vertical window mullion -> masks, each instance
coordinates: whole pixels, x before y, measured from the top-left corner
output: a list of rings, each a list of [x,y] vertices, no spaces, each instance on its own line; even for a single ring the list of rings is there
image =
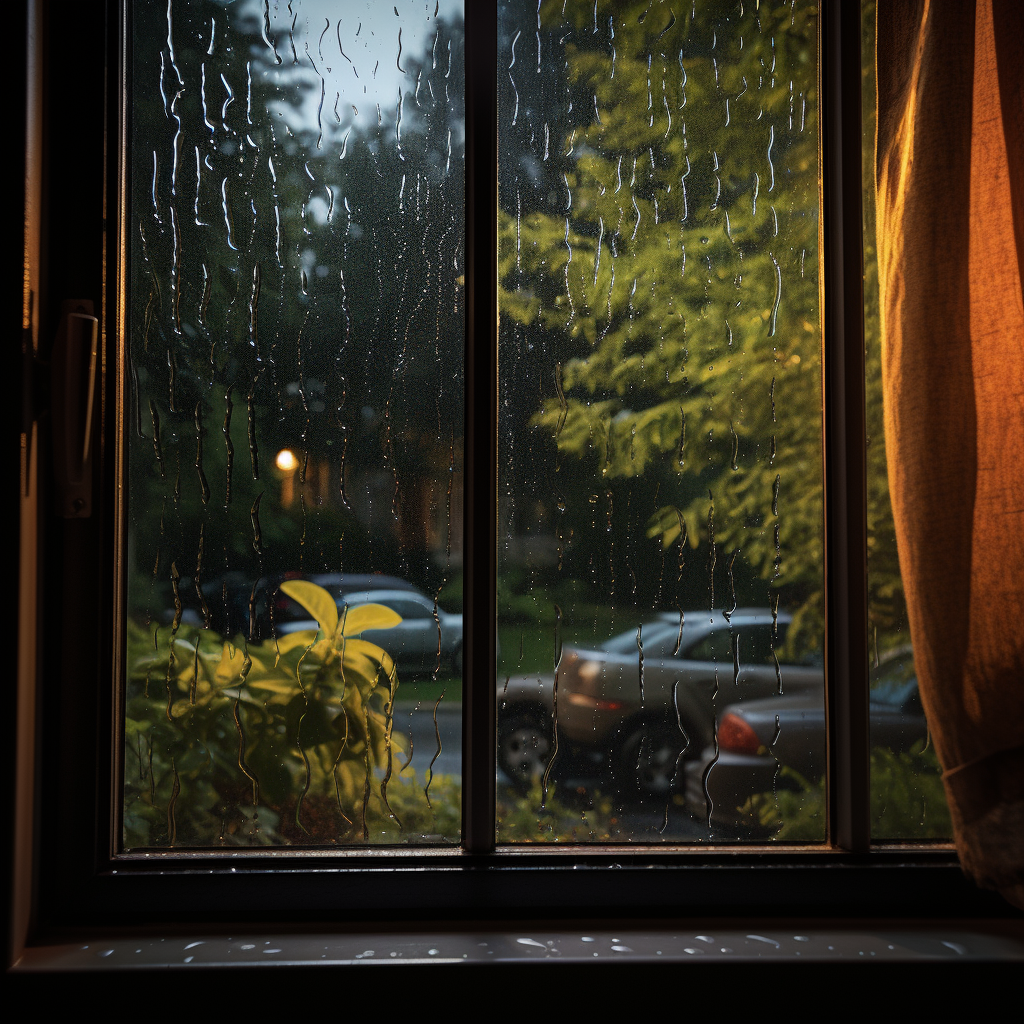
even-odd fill
[[[495,572],[497,399],[497,4],[474,2],[465,5],[466,92],[466,266],[467,316],[465,373],[465,605],[465,647],[463,695],[463,849],[469,853],[486,853],[493,849],[495,832],[495,716],[496,612]]]
[[[824,356],[825,379],[827,674],[829,838],[836,847],[856,853],[866,852],[870,844],[870,805],[868,703],[865,411],[862,240],[860,5],[829,0],[821,11],[821,79]]]

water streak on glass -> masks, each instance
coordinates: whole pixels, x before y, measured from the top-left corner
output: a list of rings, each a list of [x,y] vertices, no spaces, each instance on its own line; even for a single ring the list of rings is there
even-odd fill
[[[464,277],[464,118],[462,5],[311,0],[135,0],[132,13],[129,199],[129,364],[134,430],[126,442],[128,622],[123,835],[125,849],[458,842],[460,830]]]
[[[707,842],[824,839],[822,780],[825,765],[821,374],[818,278],[817,18],[814,3],[709,1],[681,5],[648,0],[500,0],[497,75],[499,98],[499,322],[498,668],[499,842]],[[549,636],[557,621],[561,653],[552,671]]]

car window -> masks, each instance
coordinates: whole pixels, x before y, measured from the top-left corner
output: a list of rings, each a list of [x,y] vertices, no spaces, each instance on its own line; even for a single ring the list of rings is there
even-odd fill
[[[902,707],[917,694],[917,683],[913,657],[910,652],[890,658],[873,671],[870,682],[870,698],[873,703]]]
[[[432,605],[429,606],[423,603],[403,598],[393,598],[388,597],[379,599],[378,602],[392,609],[406,621],[428,619],[433,619],[433,612]]]
[[[686,650],[684,656],[692,660],[709,661],[732,660],[735,646],[741,665],[774,665],[775,659],[774,654],[782,646],[786,627],[784,623],[778,626],[778,638],[773,644],[773,634],[771,625],[741,626],[726,625],[709,633]]]

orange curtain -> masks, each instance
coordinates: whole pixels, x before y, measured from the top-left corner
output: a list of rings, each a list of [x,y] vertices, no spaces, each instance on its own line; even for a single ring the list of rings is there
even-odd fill
[[[1024,907],[1024,296],[1024,4],[1016,0],[879,0],[877,11],[877,89],[876,201],[883,344],[883,379],[890,488],[921,693],[941,764],[961,864],[979,882]]]

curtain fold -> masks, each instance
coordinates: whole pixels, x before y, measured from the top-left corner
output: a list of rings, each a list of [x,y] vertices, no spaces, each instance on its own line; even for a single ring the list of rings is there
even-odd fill
[[[883,385],[890,488],[920,690],[940,761],[961,864],[979,882],[1024,907],[1024,294],[1024,5],[1014,0],[879,0],[877,11],[877,77],[876,206],[883,349]]]

